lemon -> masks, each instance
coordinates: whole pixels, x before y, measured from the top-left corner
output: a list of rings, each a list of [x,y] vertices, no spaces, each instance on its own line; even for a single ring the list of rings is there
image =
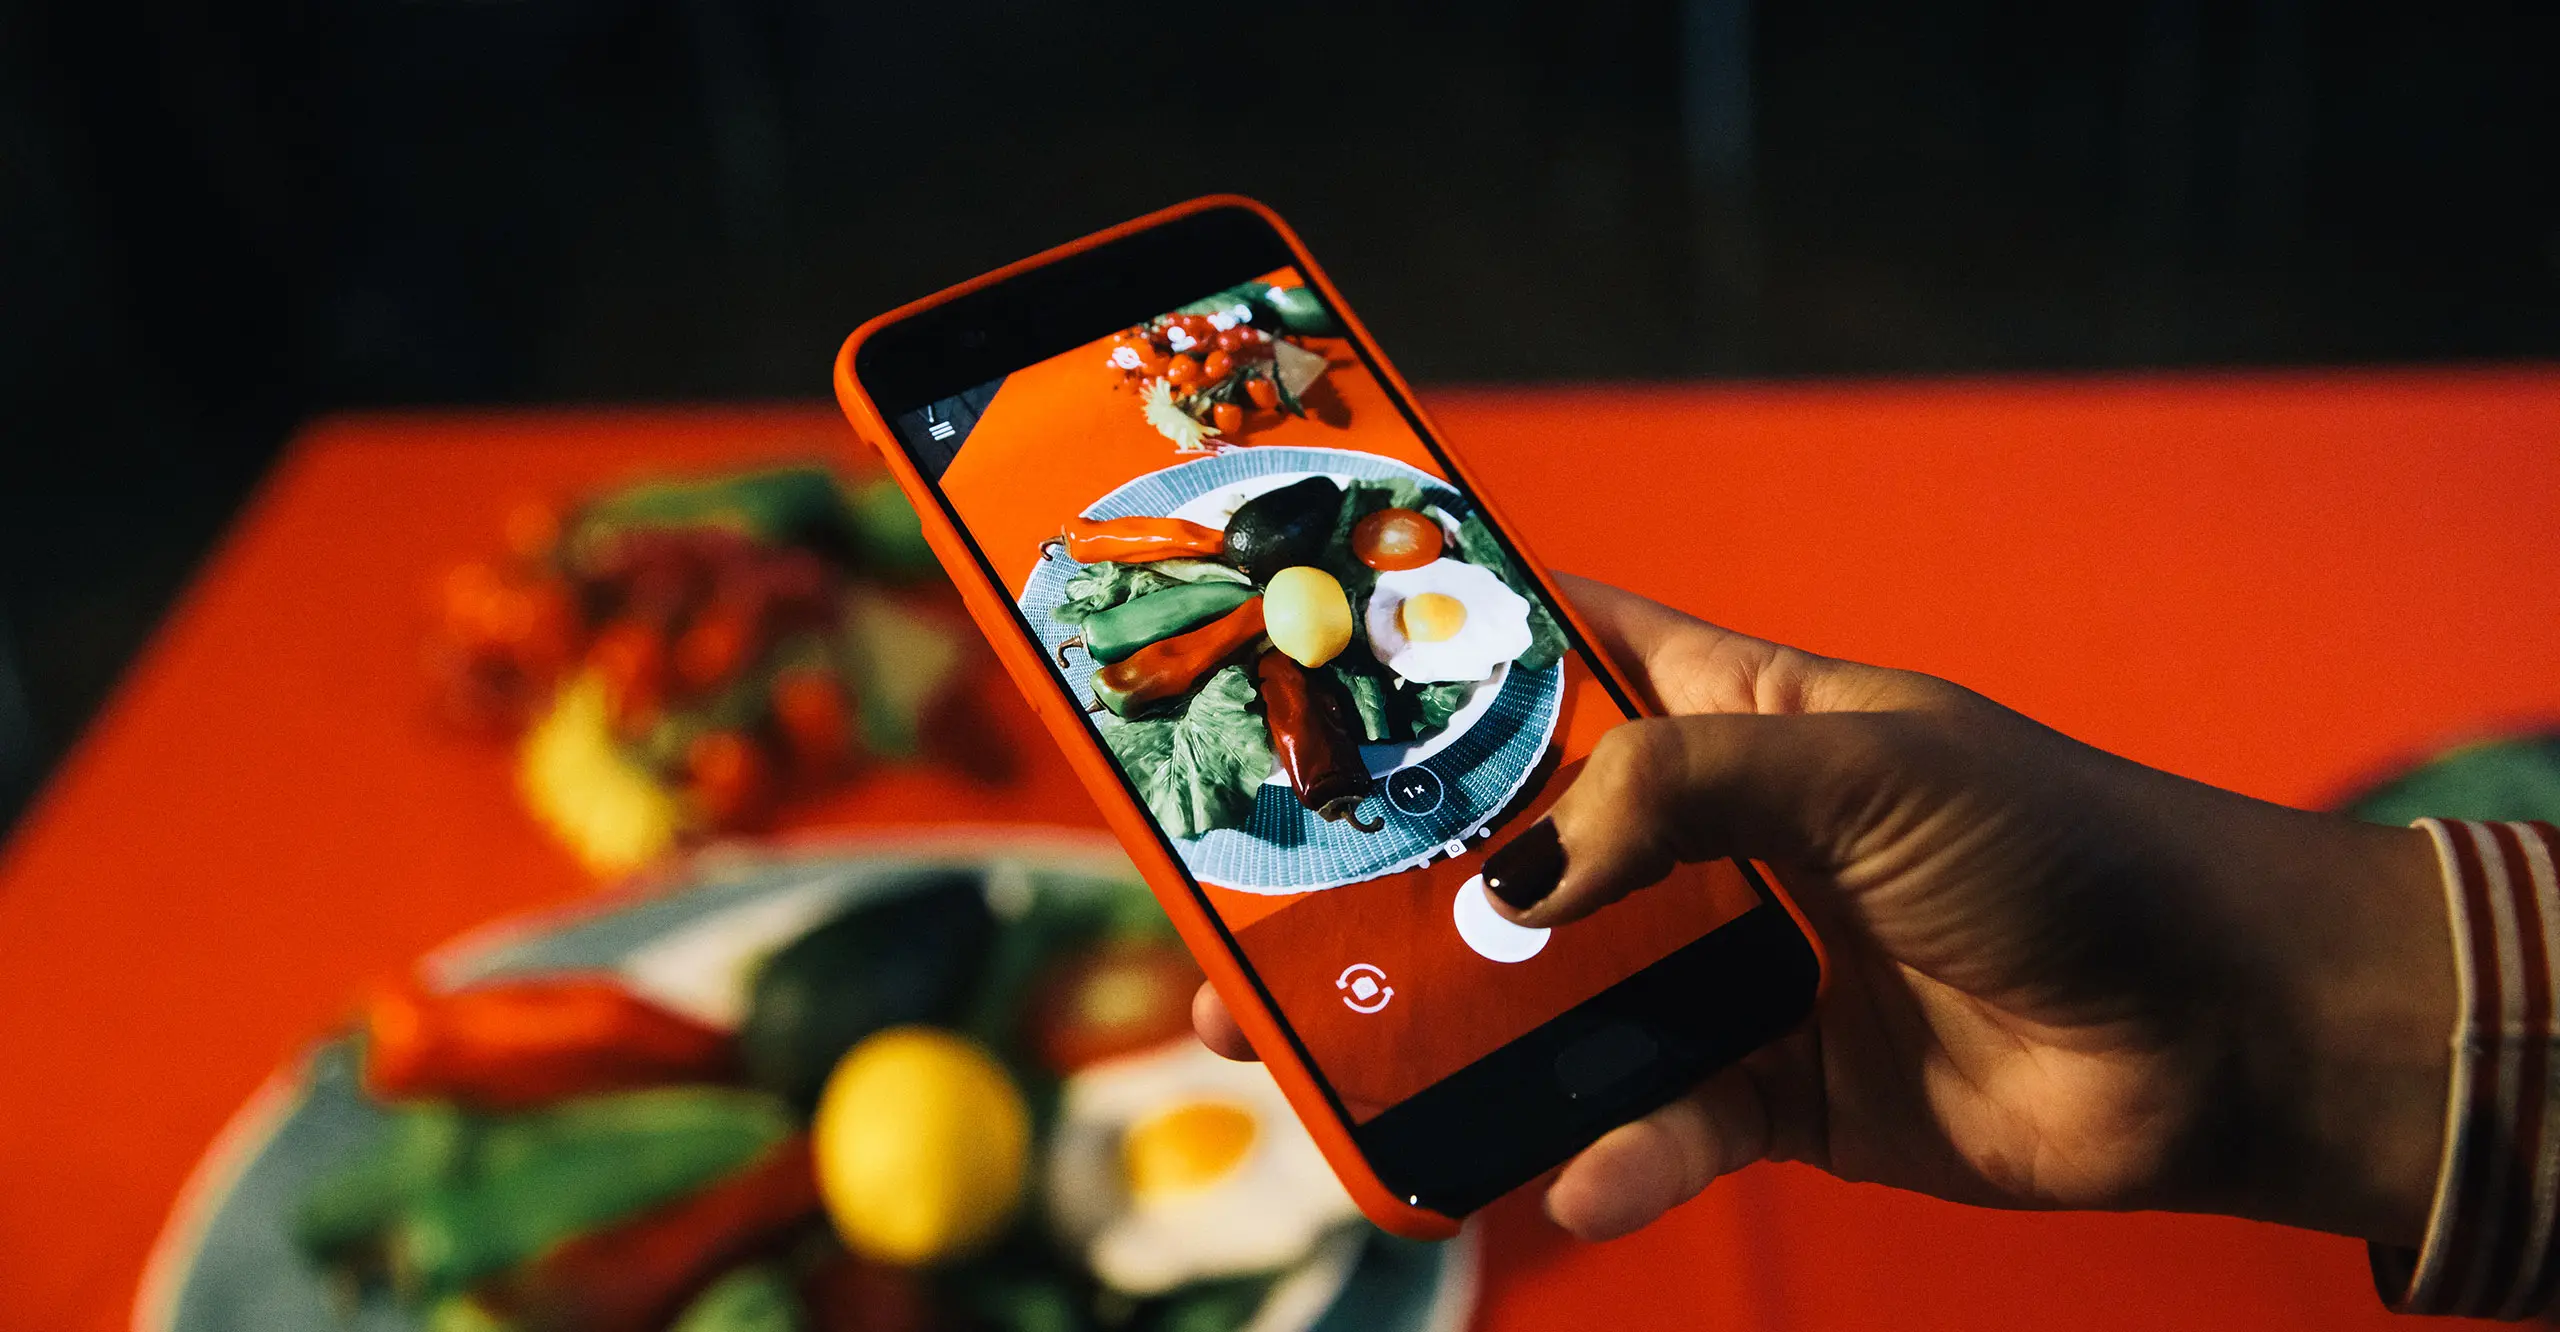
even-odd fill
[[[1003,1067],[979,1044],[949,1031],[908,1025],[880,1031],[854,1046],[836,1065],[822,1092],[811,1129],[820,1189],[833,1224],[849,1247],[866,1258],[907,1266],[928,1264],[967,1252],[995,1236],[1011,1218],[1022,1196],[1029,1145],[1029,1119],[1022,1097]]]
[[[1312,566],[1294,566],[1280,570],[1270,580],[1264,592],[1264,615],[1267,635],[1275,648],[1310,669],[1326,664],[1349,645],[1352,635],[1352,618],[1345,590],[1333,575]]]

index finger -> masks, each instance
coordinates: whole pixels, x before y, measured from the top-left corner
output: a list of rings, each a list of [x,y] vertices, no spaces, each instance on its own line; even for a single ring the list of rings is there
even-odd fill
[[[1196,992],[1192,1005],[1192,1018],[1195,1031],[1202,1043],[1213,1052],[1231,1060],[1254,1061],[1258,1058],[1232,1015],[1211,986],[1204,982]]]
[[[1775,643],[1718,626],[1643,596],[1576,575],[1557,573],[1577,612],[1603,650],[1628,673],[1647,703],[1671,716],[1708,713],[1779,714],[1865,709],[1897,691],[1892,683],[1909,677]]]
[[[1649,705],[1664,713],[1759,712],[1758,680],[1785,650],[1774,644],[1717,626],[1640,595],[1582,576],[1557,572],[1558,579],[1596,644],[1628,674]]]

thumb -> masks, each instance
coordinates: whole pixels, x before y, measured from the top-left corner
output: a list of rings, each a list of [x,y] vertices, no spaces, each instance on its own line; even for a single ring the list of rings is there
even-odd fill
[[[1661,880],[1678,864],[1729,857],[1831,864],[1883,802],[1877,800],[1894,772],[1887,745],[1891,713],[1712,714],[1628,721],[1601,738],[1574,783],[1543,817],[1492,853],[1483,869],[1487,890],[1512,920],[1547,928],[1581,918],[1634,890]]]

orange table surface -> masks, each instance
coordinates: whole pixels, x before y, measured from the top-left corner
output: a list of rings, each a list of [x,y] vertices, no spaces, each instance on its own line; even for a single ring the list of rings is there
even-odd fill
[[[1542,557],[1772,638],[1957,678],[2091,741],[2163,767],[2280,801],[2323,803],[2390,764],[2479,732],[2560,716],[2560,563],[2551,549],[2560,490],[2560,371],[2502,371],[1906,384],[1432,392],[1428,401]],[[123,1326],[144,1255],[197,1155],[245,1096],[365,988],[436,944],[497,915],[577,899],[592,885],[515,807],[505,752],[434,727],[418,663],[428,587],[442,566],[493,550],[505,502],[662,469],[845,451],[850,440],[830,407],[385,416],[322,422],[297,442],[0,859],[0,1327],[57,1330]],[[1480,1328],[2045,1327],[2383,1327],[2356,1243],[2214,1218],[1990,1214],[1766,1166],[1727,1181],[1649,1232],[1603,1247],[1571,1245],[1515,1198],[1489,1214]],[[1098,822],[1091,805],[1009,698],[1028,771],[1015,788],[989,792],[926,773],[886,777],[838,804],[844,822]]]

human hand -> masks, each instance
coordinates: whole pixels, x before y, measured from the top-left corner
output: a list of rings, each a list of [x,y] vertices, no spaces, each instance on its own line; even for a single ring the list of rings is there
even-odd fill
[[[1602,1137],[1561,1170],[1546,1194],[1551,1217],[1588,1240],[1628,1233],[1751,1160],[1785,1159],[1962,1202],[2007,1207],[2194,1210],[2248,1216],[2409,1245],[2423,1230],[2440,1148],[2455,987],[2436,860],[2426,836],[2262,803],[2112,757],[1937,678],[1833,660],[1734,634],[1606,585],[1569,578],[1567,591],[1603,643],[1668,715],[1613,730],[1549,814],[1564,855],[1559,877],[1505,846],[1486,865],[1525,925],[1564,926],[1690,862],[1736,855],[1772,863],[1828,948],[1830,987],[1806,1027],[1708,1079],[1689,1096]],[[1233,1021],[1205,987],[1194,1009],[1203,1040],[1229,1056],[1250,1057]]]

